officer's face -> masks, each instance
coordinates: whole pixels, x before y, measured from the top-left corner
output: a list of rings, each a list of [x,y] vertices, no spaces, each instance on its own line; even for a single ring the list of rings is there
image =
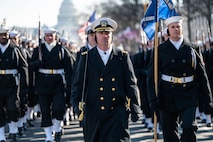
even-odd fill
[[[168,27],[169,32],[170,36],[170,39],[176,41],[178,41],[182,36],[182,24],[178,22],[174,23],[171,23]]]
[[[6,45],[8,41],[9,38],[9,34],[7,33],[0,33],[0,42],[2,45]]]
[[[54,33],[46,33],[44,36],[44,40],[49,44],[56,40],[56,34]]]
[[[112,39],[112,32],[108,31],[98,31],[97,33],[96,31],[97,43],[99,47],[101,46],[105,47],[109,47],[110,43],[111,45]]]

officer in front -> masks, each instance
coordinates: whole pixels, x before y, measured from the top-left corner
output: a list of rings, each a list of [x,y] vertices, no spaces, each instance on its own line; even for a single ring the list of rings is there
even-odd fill
[[[38,96],[38,100],[41,109],[42,117],[41,127],[43,127],[45,132],[47,142],[53,142],[52,131],[55,135],[55,141],[60,142],[61,138],[61,122],[65,113],[65,94],[69,96],[71,95],[71,84],[72,68],[72,64],[71,59],[69,55],[69,51],[64,47],[59,44],[57,40],[57,31],[53,28],[44,29],[44,39],[40,45],[40,46],[34,49],[32,57],[30,63],[30,69],[35,72],[35,92]]]
[[[140,112],[140,108],[138,102],[138,89],[136,83],[136,78],[134,73],[133,66],[128,53],[117,48],[112,45],[113,40],[112,33],[114,31],[117,29],[117,23],[113,20],[109,18],[101,18],[94,21],[91,26],[93,31],[95,31],[97,46],[88,51],[82,52],[77,68],[75,78],[73,83],[71,99],[75,110],[79,112],[80,109],[85,115],[83,119],[83,128],[84,138],[85,142],[130,142],[130,135],[128,125],[129,112],[131,112],[131,117],[134,122],[138,120],[138,115]],[[82,109],[81,104],[84,104]],[[79,103],[80,103],[80,107],[78,108]]]
[[[169,40],[166,41],[158,46],[158,53],[158,57],[157,61],[158,61],[157,67],[158,71],[158,89],[158,93],[156,97],[154,86],[154,56],[152,56],[152,59],[149,65],[148,78],[148,90],[149,100],[151,108],[155,111],[159,110],[162,122],[162,128],[163,132],[164,142],[196,142],[196,134],[197,128],[195,118],[196,107],[198,104],[198,95],[202,95],[205,101],[206,105],[206,109],[211,109],[212,105],[212,100],[210,87],[204,65],[203,61],[200,57],[198,50],[192,43],[184,39],[182,26],[183,18],[180,16],[174,16],[165,20],[165,23],[168,29],[169,35]],[[181,122],[181,127],[183,131],[180,139],[178,133],[178,122]],[[199,84],[202,94],[199,94],[197,89]]]

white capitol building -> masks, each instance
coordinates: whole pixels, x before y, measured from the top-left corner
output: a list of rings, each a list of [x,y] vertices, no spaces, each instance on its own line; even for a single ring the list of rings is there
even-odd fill
[[[78,21],[75,20],[78,20],[76,13],[76,9],[75,9],[74,5],[71,0],[63,0],[60,7],[58,16],[57,17],[57,25],[55,27],[62,35],[63,36],[67,38],[77,40],[78,36],[78,30],[79,28]]]

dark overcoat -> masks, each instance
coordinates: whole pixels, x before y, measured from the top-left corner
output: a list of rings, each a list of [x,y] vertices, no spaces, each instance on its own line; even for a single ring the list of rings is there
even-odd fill
[[[78,64],[76,75],[72,89],[71,101],[75,109],[79,108],[78,107],[78,103],[82,100],[83,81],[85,69],[85,63],[87,56],[88,58],[86,71],[85,88],[85,94],[83,99],[85,103],[85,107],[84,126],[84,136],[86,142],[118,142],[123,141],[127,142],[130,141],[129,131],[128,127],[128,123],[129,113],[126,107],[126,101],[127,97],[131,99],[131,113],[140,113],[140,108],[138,102],[138,89],[136,83],[136,79],[134,73],[133,67],[128,53],[115,48],[113,48],[112,52],[109,58],[108,62],[105,66],[98,52],[97,47],[95,47],[90,50],[83,53]]]
[[[148,79],[149,93],[149,101],[152,102],[158,98],[159,104],[161,109],[165,111],[170,111],[175,112],[180,111],[187,108],[197,106],[198,100],[198,95],[202,95],[207,105],[212,100],[210,87],[205,68],[204,64],[193,44],[184,40],[179,50],[178,51],[168,39],[167,41],[162,44],[158,46],[158,82],[159,80],[158,89],[158,96],[157,98],[154,89],[154,78],[153,80],[154,74],[154,55],[149,65]],[[174,83],[162,80],[161,77],[162,73],[170,76],[183,77],[194,76],[194,80],[190,82],[186,83]],[[198,85],[201,90],[202,94],[198,94]],[[195,54],[196,58],[193,58]]]

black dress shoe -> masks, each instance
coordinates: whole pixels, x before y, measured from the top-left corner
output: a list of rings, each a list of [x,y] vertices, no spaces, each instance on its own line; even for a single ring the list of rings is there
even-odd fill
[[[9,142],[17,142],[16,136],[17,138],[16,134],[11,134],[11,141]]]
[[[24,128],[22,127],[18,127],[18,134],[19,136],[23,136]]]
[[[41,112],[37,112],[37,117],[40,118],[41,116]]]
[[[7,139],[11,139],[11,135],[10,132],[6,138]]]
[[[206,125],[207,127],[211,127],[211,123],[207,123]]]
[[[1,140],[0,142],[7,142],[5,140]]]
[[[25,123],[23,123],[23,130],[26,131],[27,129],[27,124]]]
[[[147,130],[147,132],[152,132],[153,130],[153,128],[152,127],[148,127]]]
[[[146,120],[144,119],[143,118],[141,123],[144,124],[146,123]]]
[[[196,116],[196,119],[199,120],[202,118],[200,116]]]
[[[61,134],[62,136],[61,132],[55,132],[55,142],[60,142],[61,140]]]
[[[202,119],[201,122],[202,123],[206,123],[206,119]]]
[[[34,127],[34,124],[32,119],[28,120],[27,121],[29,127]]]

